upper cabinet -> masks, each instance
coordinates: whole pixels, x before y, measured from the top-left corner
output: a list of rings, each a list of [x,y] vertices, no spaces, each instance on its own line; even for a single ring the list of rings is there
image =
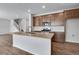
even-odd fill
[[[65,10],[64,14],[66,19],[75,18],[79,18],[79,9],[73,9],[71,10]]]
[[[62,25],[60,26],[64,25],[64,20],[65,22],[64,17],[63,11],[62,13],[58,13],[54,15],[54,24],[57,25]]]
[[[42,26],[42,22],[45,22],[44,17],[45,16],[40,16],[39,25],[40,26]]]
[[[33,26],[41,26],[39,25],[40,23],[40,17],[39,16],[37,17],[33,17]]]
[[[71,10],[66,10],[63,12],[52,14],[45,15],[39,16],[34,16],[33,19],[33,26],[42,26],[43,24],[43,22],[50,22],[52,27],[52,25],[57,25],[64,26],[65,22],[65,20],[72,18],[79,18],[79,9],[73,9]]]
[[[44,22],[50,22],[51,18],[51,15],[44,15]]]
[[[50,15],[37,16],[33,17],[33,22],[34,26],[42,26],[43,22],[47,22],[51,24],[51,26],[54,25],[62,25],[63,27],[64,23],[64,19],[63,15],[64,15],[62,11],[61,13],[49,14]]]

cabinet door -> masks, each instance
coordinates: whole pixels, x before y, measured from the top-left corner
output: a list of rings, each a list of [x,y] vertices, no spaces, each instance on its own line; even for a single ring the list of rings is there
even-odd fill
[[[51,18],[50,19],[51,15],[45,15],[44,18],[44,22],[50,22]]]
[[[64,18],[63,13],[58,13],[54,15],[55,19],[54,17],[55,21],[55,25],[64,25]]]
[[[39,23],[40,21],[40,26],[42,26],[44,21],[44,16],[40,16],[40,20]]]
[[[33,17],[33,26],[35,26],[35,17]]]
[[[39,26],[40,22],[39,23],[40,19],[39,17],[34,17],[33,20],[33,25],[35,26]]]
[[[64,12],[65,16],[66,19],[75,18],[79,18],[79,9],[74,9],[70,10],[67,10]]]
[[[65,33],[63,32],[55,32],[55,36],[53,40],[53,41],[58,42],[65,42]]]

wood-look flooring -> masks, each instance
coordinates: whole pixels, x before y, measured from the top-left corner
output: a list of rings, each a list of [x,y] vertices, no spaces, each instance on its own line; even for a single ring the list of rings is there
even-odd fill
[[[79,43],[64,43],[56,42],[52,42],[53,51],[52,49],[52,51],[53,55],[79,55]]]
[[[31,53],[24,51],[20,49],[16,48],[12,46],[12,36],[8,34],[6,35],[7,34],[3,35],[0,35],[0,55],[33,55]],[[52,49],[53,47],[52,51],[52,55],[79,55],[79,44],[77,43],[64,43],[56,42],[52,42]]]
[[[0,55],[32,55],[32,54],[24,51],[20,49],[16,48],[12,46],[12,36],[8,34],[4,34],[6,35],[0,35]]]

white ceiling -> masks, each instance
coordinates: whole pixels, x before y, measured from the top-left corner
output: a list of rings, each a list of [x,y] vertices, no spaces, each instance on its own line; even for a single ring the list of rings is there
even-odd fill
[[[8,18],[8,19],[17,17],[18,16],[19,17],[26,16],[27,12],[28,14],[27,10],[29,9],[32,11],[29,13],[36,14],[41,14],[45,13],[52,12],[60,10],[62,10],[66,9],[79,7],[79,3],[0,3],[0,18]],[[42,7],[44,4],[46,7],[44,10]]]

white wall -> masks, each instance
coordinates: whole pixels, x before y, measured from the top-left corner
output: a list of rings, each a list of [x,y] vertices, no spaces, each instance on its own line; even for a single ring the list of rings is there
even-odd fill
[[[0,34],[8,33],[10,30],[10,20],[6,19],[0,19]]]
[[[79,43],[79,19],[69,19],[66,23],[66,42],[72,42]]]

